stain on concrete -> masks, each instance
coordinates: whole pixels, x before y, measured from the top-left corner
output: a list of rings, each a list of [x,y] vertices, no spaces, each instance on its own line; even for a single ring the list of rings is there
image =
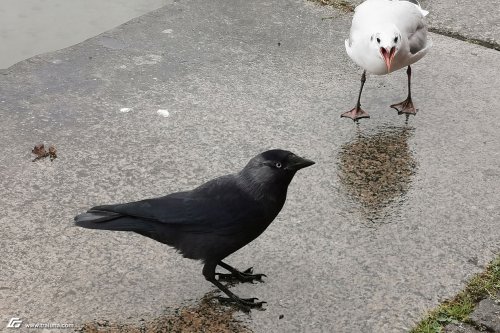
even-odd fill
[[[162,56],[161,55],[149,54],[150,55],[141,56],[137,56],[133,58],[134,63],[137,65],[153,65],[158,63],[162,60]]]
[[[100,36],[97,43],[109,49],[116,50],[120,50],[125,49],[127,45],[122,41],[116,38],[105,36]]]
[[[108,320],[97,320],[87,323],[75,331],[85,333],[100,333],[104,332],[113,333],[121,332],[130,333],[177,332],[193,332],[216,333],[248,333],[253,332],[232,316],[239,310],[231,307],[223,306],[214,298],[216,292],[210,292],[194,304],[174,309],[167,309],[164,315],[149,321],[140,318],[137,323],[123,323],[111,322]]]
[[[408,145],[408,140],[412,135],[414,129],[406,127],[388,127],[379,130],[373,134],[367,134],[360,132],[354,140],[342,146],[339,156],[339,176],[342,186],[347,194],[360,204],[362,212],[369,221],[380,220],[384,215],[385,209],[391,204],[403,199],[408,190],[417,167],[417,163]]]

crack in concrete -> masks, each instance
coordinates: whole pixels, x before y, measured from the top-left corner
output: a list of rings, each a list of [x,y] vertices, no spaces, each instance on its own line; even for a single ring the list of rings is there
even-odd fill
[[[499,51],[500,51],[500,44],[496,42],[492,41],[488,41],[464,36],[457,32],[439,28],[429,27],[428,30],[430,32],[442,35],[448,37],[474,44]]]

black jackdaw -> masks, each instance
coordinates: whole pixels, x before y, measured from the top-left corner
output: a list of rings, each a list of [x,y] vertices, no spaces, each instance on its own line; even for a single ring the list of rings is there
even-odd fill
[[[253,157],[240,172],[213,179],[190,191],[173,193],[162,197],[122,204],[97,206],[75,217],[75,224],[83,228],[125,231],[132,231],[173,247],[179,251],[186,258],[203,260],[203,276],[227,295],[223,300],[234,303],[245,311],[255,307],[261,307],[264,302],[257,302],[255,298],[242,299],[231,292],[220,280],[230,278],[243,282],[251,282],[262,279],[263,274],[253,274],[251,269],[241,272],[222,261],[225,258],[258,237],[276,217],[285,203],[288,186],[297,171],[315,163],[285,150],[270,150]],[[215,273],[217,264],[232,274]]]

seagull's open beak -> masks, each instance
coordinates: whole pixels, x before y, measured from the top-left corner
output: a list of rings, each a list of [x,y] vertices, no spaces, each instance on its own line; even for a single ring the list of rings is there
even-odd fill
[[[395,47],[390,48],[392,49],[387,49],[382,47],[380,49],[381,54],[384,59],[387,68],[387,72],[389,73],[391,68],[391,64],[393,59],[395,55],[395,51],[396,51]]]

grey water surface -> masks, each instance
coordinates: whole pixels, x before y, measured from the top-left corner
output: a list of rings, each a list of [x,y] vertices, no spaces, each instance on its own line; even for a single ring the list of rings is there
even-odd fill
[[[172,2],[172,0],[108,0],[104,1],[100,0],[0,0],[0,69],[8,67],[17,62],[35,55],[63,48],[78,43],[121,24],[133,18]]]

